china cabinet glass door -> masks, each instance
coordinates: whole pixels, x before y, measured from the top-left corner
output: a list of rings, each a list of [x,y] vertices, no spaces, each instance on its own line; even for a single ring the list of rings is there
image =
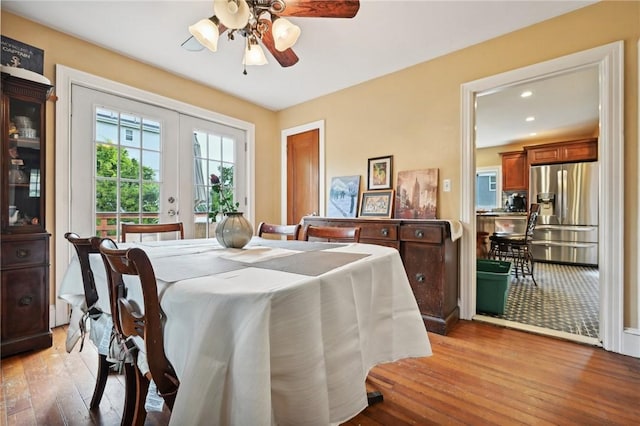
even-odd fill
[[[43,205],[41,201],[42,187],[41,167],[42,159],[42,146],[44,142],[41,133],[42,104],[9,97],[7,110],[9,119],[8,130],[8,174],[7,178],[8,186],[8,228],[32,228],[24,232],[39,230],[43,228]]]

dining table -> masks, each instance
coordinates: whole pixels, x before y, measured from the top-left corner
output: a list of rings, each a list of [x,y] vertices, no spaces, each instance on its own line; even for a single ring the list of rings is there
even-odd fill
[[[173,425],[320,425],[339,424],[355,416],[367,406],[366,377],[375,365],[410,357],[426,357],[432,354],[429,339],[398,251],[394,248],[360,243],[335,243],[254,238],[242,249],[224,248],[214,239],[193,239],[118,243],[119,248],[139,247],[147,253],[155,272],[164,320],[164,344],[166,354],[181,383],[169,422]],[[74,310],[83,309],[81,266],[74,254],[59,286],[58,297],[68,302]],[[99,296],[98,307],[110,315],[108,290],[104,264],[98,254],[89,256]],[[142,293],[137,277],[126,277],[128,298],[142,302]]]

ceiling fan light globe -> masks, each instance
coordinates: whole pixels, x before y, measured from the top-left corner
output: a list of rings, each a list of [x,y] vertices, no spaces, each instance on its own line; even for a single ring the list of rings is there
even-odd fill
[[[245,50],[245,54],[243,60],[243,64],[251,66],[254,65],[264,65],[268,63],[265,55],[263,50],[260,45],[248,43],[248,44]]]
[[[214,53],[218,48],[218,38],[220,37],[220,33],[218,30],[218,26],[209,19],[202,19],[189,27],[189,33],[202,45]]]
[[[225,27],[232,29],[240,29],[245,27],[248,23],[251,12],[246,0],[214,0],[214,11],[216,16]]]
[[[300,28],[284,18],[278,18],[273,23],[272,28],[272,32],[275,44],[275,48],[279,51],[283,51],[293,46],[297,41],[301,33]]]
[[[219,37],[219,31],[217,26],[209,19],[203,19],[194,24],[189,27],[189,33],[201,44],[213,52],[217,52],[217,45]]]

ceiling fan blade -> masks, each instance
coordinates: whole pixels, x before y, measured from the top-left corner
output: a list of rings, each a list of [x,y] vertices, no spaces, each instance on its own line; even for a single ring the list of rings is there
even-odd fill
[[[271,29],[271,21],[267,20],[260,20],[269,27],[263,34],[261,40],[263,44],[280,64],[283,67],[288,67],[294,65],[300,60],[290,47],[284,51],[280,51],[275,48],[275,41],[274,41]]]
[[[180,46],[189,51],[194,51],[192,52],[200,51],[204,49],[204,46],[199,43],[195,37],[191,36],[189,38],[184,41]]]
[[[353,18],[358,12],[360,5],[359,0],[285,0],[286,6],[283,12],[277,15],[284,16],[309,17],[338,18]]]

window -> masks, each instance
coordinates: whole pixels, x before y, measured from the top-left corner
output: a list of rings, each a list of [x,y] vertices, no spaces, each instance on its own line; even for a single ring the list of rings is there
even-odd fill
[[[501,206],[501,190],[500,186],[501,178],[501,173],[500,168],[485,168],[477,169],[476,174],[476,210],[490,210]]]
[[[117,233],[120,222],[139,223],[158,223],[160,207],[159,201],[161,177],[160,123],[143,117],[97,107],[95,117],[96,136],[94,142],[96,146],[95,183],[96,205],[96,226],[99,230],[108,229],[108,235],[114,237]],[[106,220],[107,226],[103,226]]]
[[[41,185],[40,178],[40,169],[33,169],[30,171],[29,190],[29,197],[40,197],[40,189]]]
[[[235,189],[234,185],[236,141],[230,138],[197,130],[194,134],[194,167],[196,171],[195,186],[195,194],[204,194],[194,202],[194,212],[206,212],[211,221],[216,221],[216,215],[235,207]]]
[[[245,131],[210,122],[206,122],[192,117],[181,117],[181,129],[192,129],[193,151],[193,222],[195,238],[209,238],[213,236],[216,222],[221,219],[223,212],[246,209],[246,193],[243,189],[245,180],[242,172],[245,168]]]

